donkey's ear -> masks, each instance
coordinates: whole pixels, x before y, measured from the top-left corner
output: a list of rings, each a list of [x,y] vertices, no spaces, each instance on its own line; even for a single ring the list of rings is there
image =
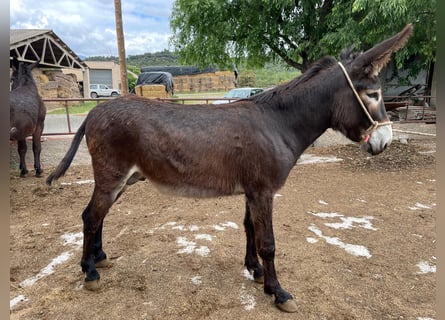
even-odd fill
[[[34,68],[39,65],[39,63],[41,62],[37,61],[33,63],[28,65],[27,67],[30,72],[33,68]]]
[[[413,27],[411,23],[410,23],[401,31],[392,37],[376,45],[372,48],[363,53],[356,58],[354,62],[354,68],[360,69],[372,77],[377,76],[380,72],[387,64],[390,61],[392,54],[402,48],[407,42],[409,38],[413,32]]]
[[[17,70],[19,67],[19,62],[17,58],[17,57],[14,56],[12,59],[11,64],[12,67]]]

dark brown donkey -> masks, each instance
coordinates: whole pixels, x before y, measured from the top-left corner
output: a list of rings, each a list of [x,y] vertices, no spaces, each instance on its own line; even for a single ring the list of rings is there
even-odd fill
[[[16,140],[18,145],[18,151],[20,159],[20,174],[23,178],[28,172],[26,164],[26,157],[27,147],[26,138],[32,135],[32,142],[34,157],[34,166],[36,176],[41,176],[43,171],[41,167],[40,159],[41,147],[41,137],[43,130],[46,113],[46,109],[42,99],[39,94],[34,80],[31,71],[39,63],[27,64],[23,62],[18,62],[14,57],[12,65],[13,71],[11,79],[12,83],[12,90],[10,94],[10,140]]]
[[[191,105],[183,106],[130,95],[102,103],[90,112],[76,134],[69,150],[54,172],[46,179],[49,185],[67,171],[84,135],[92,158],[95,185],[92,197],[82,214],[84,239],[81,267],[86,276],[86,288],[94,290],[98,289],[100,276],[96,268],[108,264],[102,246],[102,234],[103,220],[112,205],[129,185],[146,178],[162,191],[182,196],[207,197],[244,193],[246,201],[244,225],[247,239],[245,264],[257,281],[264,282],[264,291],[275,296],[276,307],[291,313],[297,310],[297,306],[289,293],[282,288],[277,278],[274,264],[275,248],[272,220],[273,195],[284,185],[289,173],[304,150],[329,128],[339,131],[355,142],[360,142],[370,154],[379,154],[392,142],[392,131],[382,98],[378,74],[390,59],[392,54],[405,44],[412,32],[412,26],[408,25],[398,34],[365,52],[344,57],[344,66],[331,57],[326,57],[317,62],[304,74],[288,83],[253,97],[228,104],[203,106]]]

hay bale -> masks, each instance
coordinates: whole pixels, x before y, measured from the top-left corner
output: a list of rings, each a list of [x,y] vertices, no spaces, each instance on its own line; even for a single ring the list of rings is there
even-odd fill
[[[40,74],[38,75],[39,81],[42,84],[47,83],[49,82],[49,78],[44,74]]]
[[[142,87],[141,85],[137,85],[136,87],[135,85],[135,94],[141,96],[142,96]]]
[[[166,91],[166,89],[164,85],[142,85],[142,92],[159,92]]]

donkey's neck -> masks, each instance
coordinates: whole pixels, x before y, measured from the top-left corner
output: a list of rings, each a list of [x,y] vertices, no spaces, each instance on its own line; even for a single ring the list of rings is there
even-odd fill
[[[327,70],[302,83],[298,84],[293,88],[279,88],[274,96],[271,97],[268,103],[271,116],[280,122],[282,132],[280,132],[297,157],[331,126],[331,122],[333,106],[333,96],[340,88],[342,81],[335,70]]]

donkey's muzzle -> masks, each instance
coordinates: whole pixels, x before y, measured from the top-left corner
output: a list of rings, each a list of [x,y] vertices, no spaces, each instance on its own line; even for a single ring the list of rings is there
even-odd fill
[[[386,125],[384,126],[380,126],[370,134],[368,141],[362,145],[362,149],[372,155],[376,155],[382,152],[391,144],[392,140],[392,129],[391,125]]]

